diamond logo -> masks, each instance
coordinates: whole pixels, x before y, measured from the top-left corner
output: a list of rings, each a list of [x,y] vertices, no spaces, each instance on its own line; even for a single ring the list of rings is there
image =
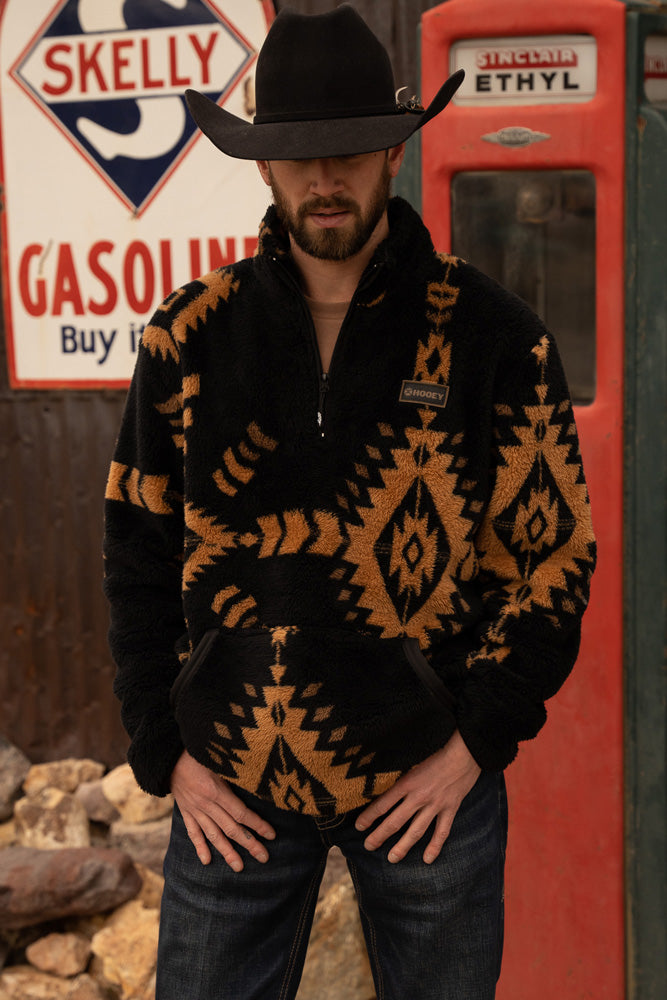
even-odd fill
[[[251,66],[257,54],[242,32],[209,0],[73,0],[61,0],[11,69],[11,75],[135,215],[141,214],[188,151],[197,130],[186,109],[183,93],[190,86],[222,105]]]

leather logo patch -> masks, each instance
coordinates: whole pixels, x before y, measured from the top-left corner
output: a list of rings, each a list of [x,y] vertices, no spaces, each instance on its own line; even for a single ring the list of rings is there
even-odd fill
[[[447,402],[449,390],[449,386],[421,381],[415,381],[403,380],[399,398],[400,402],[444,408]]]

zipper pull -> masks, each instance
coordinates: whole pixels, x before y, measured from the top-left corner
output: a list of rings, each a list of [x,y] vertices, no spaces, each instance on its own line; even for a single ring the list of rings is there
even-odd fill
[[[318,407],[317,421],[321,438],[324,438],[324,418],[326,397],[329,387],[329,382],[327,373],[322,372],[320,377]]]

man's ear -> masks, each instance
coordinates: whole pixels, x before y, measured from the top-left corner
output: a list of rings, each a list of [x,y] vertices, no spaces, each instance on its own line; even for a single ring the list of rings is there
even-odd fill
[[[405,142],[402,143],[387,150],[387,160],[389,167],[390,175],[392,178],[396,177],[400,169],[405,154],[406,144]]]
[[[265,183],[270,187],[271,181],[269,160],[257,160],[256,163],[261,176]]]

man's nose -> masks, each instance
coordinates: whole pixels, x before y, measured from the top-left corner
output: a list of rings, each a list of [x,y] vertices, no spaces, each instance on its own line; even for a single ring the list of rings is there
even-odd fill
[[[330,195],[340,191],[344,186],[342,176],[339,168],[339,162],[334,158],[320,158],[309,161],[310,173],[310,190],[322,196]]]

